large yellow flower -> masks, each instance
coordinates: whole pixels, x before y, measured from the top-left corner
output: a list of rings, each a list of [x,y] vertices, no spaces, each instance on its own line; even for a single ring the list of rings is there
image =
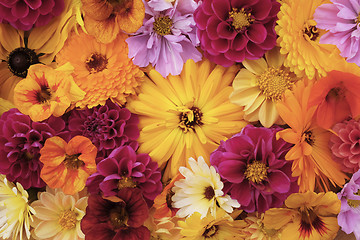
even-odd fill
[[[279,48],[276,47],[265,53],[265,58],[261,58],[256,60],[246,60],[242,62],[243,66],[244,66],[236,76],[233,83],[234,90],[230,97],[231,102],[240,106],[244,106],[244,119],[253,122],[259,120],[262,125],[266,127],[271,127],[274,123],[281,124],[283,123],[276,109],[276,102],[282,99],[284,92],[292,87],[297,78],[289,69],[283,66],[285,56],[279,53]]]
[[[285,201],[286,208],[274,208],[267,211],[266,210],[263,222],[266,228],[280,229],[281,233],[281,240],[299,240],[322,239],[334,239],[339,229],[336,216],[339,212],[341,203],[334,192],[320,193],[316,193],[309,191],[305,193],[295,193],[289,196]]]
[[[108,44],[104,44],[97,42],[95,38],[82,32],[78,34],[73,33],[69,38],[64,47],[58,54],[56,60],[61,65],[70,62],[74,68],[73,76],[75,82],[82,90],[86,92],[84,99],[76,103],[76,107],[83,107],[87,106],[90,108],[99,104],[104,105],[107,99],[109,98],[121,105],[126,103],[128,95],[136,95],[136,90],[143,78],[144,74],[137,66],[133,64],[131,59],[128,58],[128,49],[126,41],[127,35],[120,33],[114,41]]]
[[[33,29],[27,36],[23,31],[17,30],[7,24],[0,24],[0,97],[13,102],[13,90],[16,85],[21,79],[26,77],[28,68],[32,65],[37,63],[50,64],[53,60],[55,56],[63,46],[67,38],[69,33],[77,23],[76,15],[79,8],[79,0],[64,0],[65,6],[63,13],[62,14],[52,19],[47,25]]]
[[[277,26],[275,26],[276,32],[279,36],[276,42],[280,45],[282,54],[286,54],[286,57],[284,65],[288,67],[300,77],[305,76],[305,75],[310,79],[317,78],[321,76],[325,76],[327,71],[336,70],[341,70],[345,68],[352,68],[353,71],[359,72],[355,64],[346,63],[345,59],[340,56],[340,52],[335,45],[325,44],[320,44],[319,41],[320,37],[326,32],[316,28],[316,23],[313,19],[313,15],[317,7],[325,3],[330,3],[330,0],[295,0],[283,0],[278,17]]]
[[[141,88],[142,92],[135,101],[130,101],[128,106],[130,110],[139,115],[140,122],[139,126],[141,130],[139,140],[140,144],[139,152],[147,153],[158,163],[161,168],[166,168],[164,180],[175,176],[180,166],[185,166],[188,158],[202,156],[208,161],[210,153],[216,149],[221,141],[240,131],[247,123],[242,120],[243,115],[242,108],[229,102],[228,98],[232,90],[231,83],[238,70],[236,66],[225,68],[221,66],[214,66],[208,59],[197,63],[188,59],[180,76],[170,76],[165,80],[154,68],[148,72],[150,79],[145,80]]]

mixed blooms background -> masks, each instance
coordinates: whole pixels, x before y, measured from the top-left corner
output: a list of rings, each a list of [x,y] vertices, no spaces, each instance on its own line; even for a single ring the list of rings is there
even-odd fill
[[[334,239],[340,230],[360,240],[360,0],[135,0],[0,0],[0,239],[104,240],[159,239],[285,239]]]

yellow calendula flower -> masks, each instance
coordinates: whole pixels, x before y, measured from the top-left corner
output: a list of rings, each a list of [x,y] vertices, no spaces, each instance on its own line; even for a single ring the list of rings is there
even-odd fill
[[[140,89],[140,93],[137,99],[129,101],[127,107],[134,113],[139,115],[139,126],[141,130],[139,140],[140,146],[138,151],[142,153],[148,153],[159,165],[162,169],[166,168],[163,180],[174,177],[177,173],[180,166],[188,166],[187,161],[190,157],[203,156],[209,164],[210,153],[216,149],[221,141],[237,133],[247,124],[243,119],[243,113],[242,108],[229,102],[229,96],[232,91],[231,84],[238,70],[237,65],[227,68],[213,65],[208,59],[197,63],[189,59],[185,64],[182,73],[178,76],[169,75],[166,80],[154,68],[147,73],[150,78],[145,80]]]

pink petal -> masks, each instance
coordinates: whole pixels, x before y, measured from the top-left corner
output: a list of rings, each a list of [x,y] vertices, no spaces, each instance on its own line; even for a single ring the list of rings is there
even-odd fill
[[[239,33],[238,33],[236,37],[234,39],[232,43],[232,49],[239,51],[244,49],[246,46],[248,42],[248,40],[243,34]]]
[[[235,199],[242,205],[247,206],[251,202],[252,196],[250,189],[250,186],[247,180],[243,182],[238,184],[234,184],[233,188],[231,190],[231,196]]]
[[[241,62],[245,60],[245,55],[244,51],[240,51],[240,52],[238,51],[230,50],[225,53],[224,54],[226,58],[235,62]]]
[[[254,15],[255,19],[258,20],[262,20],[266,18],[269,14],[272,6],[272,4],[270,0],[264,0],[259,4],[253,5],[252,8],[251,14]]]
[[[224,38],[230,40],[234,39],[237,33],[229,24],[228,22],[223,21],[219,23],[216,28],[216,31],[219,36],[219,37]]]
[[[289,191],[290,187],[290,180],[286,175],[286,174],[278,170],[273,170],[273,171],[268,173],[268,181],[271,188],[275,191],[281,193],[286,193]]]
[[[23,2],[20,1],[15,4],[15,5],[11,10],[11,12],[15,17],[20,18],[24,17],[28,14],[29,10],[28,6]]]
[[[230,41],[226,39],[219,39],[211,41],[211,44],[213,48],[214,49],[219,52],[222,53],[224,53],[228,51],[229,49]]]
[[[34,10],[38,8],[42,5],[42,1],[40,0],[24,0],[29,7]]]
[[[8,8],[14,7],[12,6],[18,2],[18,0],[6,0],[8,1],[4,1],[0,2],[0,5],[2,5],[6,7],[10,7]]]
[[[246,166],[244,162],[240,160],[226,160],[221,162],[218,166],[218,170],[221,176],[227,180],[232,183],[241,183],[244,179],[244,173]]]
[[[42,4],[40,8],[39,7],[40,13],[41,15],[45,15],[50,13],[53,9],[55,5],[55,4],[54,0],[48,0],[46,1],[42,1]]]
[[[203,2],[200,6],[203,10],[205,14],[209,15],[213,15],[214,13],[212,7],[212,2],[210,1],[203,1]]]
[[[207,23],[206,31],[210,40],[215,40],[219,38],[218,34],[217,33],[217,27],[220,22],[218,18],[215,16],[211,16]]]
[[[21,19],[20,18],[21,23],[25,24],[26,25],[33,25],[39,16],[39,12],[40,11],[36,10],[29,9],[29,12],[27,16]]]
[[[266,29],[262,24],[257,24],[255,23],[251,25],[247,31],[245,31],[245,34],[249,39],[251,41],[258,44],[263,43],[266,38],[267,34],[267,30]]]
[[[252,59],[256,59],[262,57],[262,55],[263,55],[265,51],[257,45],[251,42],[248,43],[246,48],[248,53],[255,57],[256,58],[252,58]]]
[[[230,5],[229,1],[219,0],[213,0],[212,4],[212,8],[217,17],[221,20],[226,20],[230,11]]]
[[[198,28],[198,29],[203,30],[205,30],[207,26],[207,22],[210,16],[206,15],[202,9],[201,6],[200,6],[198,11],[195,11],[194,15],[194,19]]]

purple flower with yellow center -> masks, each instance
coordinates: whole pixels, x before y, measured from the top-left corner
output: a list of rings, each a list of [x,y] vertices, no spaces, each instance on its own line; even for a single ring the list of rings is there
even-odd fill
[[[281,128],[257,128],[251,125],[247,125],[243,130],[226,141],[222,141],[218,149],[211,154],[210,159],[211,164],[216,168],[225,183],[225,193],[229,193],[233,199],[238,200],[242,209],[248,212],[252,212],[257,211],[261,213],[265,212],[268,208],[280,207],[284,201],[290,194],[298,191],[297,179],[291,176],[292,172],[291,169],[292,161],[285,161],[285,156],[292,146],[292,145],[280,139],[276,141],[276,132]]]
[[[100,161],[97,165],[97,172],[91,175],[88,179],[86,185],[88,188],[88,192],[95,194],[101,191],[105,197],[116,195],[119,191],[130,188],[137,188],[141,189],[144,198],[150,206],[151,205],[156,196],[161,193],[162,189],[161,177],[161,173],[157,163],[151,160],[150,156],[147,154],[138,154],[129,146],[123,146],[113,150],[108,157]]]

